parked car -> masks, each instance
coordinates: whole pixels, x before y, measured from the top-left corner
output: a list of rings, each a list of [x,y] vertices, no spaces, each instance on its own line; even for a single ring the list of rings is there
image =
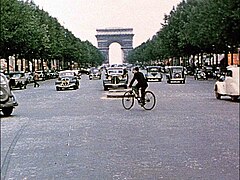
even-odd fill
[[[105,91],[109,89],[110,88],[115,88],[124,87],[125,89],[127,88],[128,80],[128,70],[127,72],[126,68],[118,67],[111,67],[106,70],[105,79],[103,81],[103,86]]]
[[[206,74],[203,70],[199,69],[196,69],[195,73],[194,74],[194,79],[197,80],[206,80],[207,78]]]
[[[37,76],[37,80],[41,81],[45,81],[46,80],[46,76],[44,72],[42,70],[38,70],[37,72],[36,70]]]
[[[13,72],[9,73],[10,80],[9,83],[11,89],[14,88],[18,88],[22,89],[22,88],[26,89],[27,85],[28,82],[27,77],[24,72]]]
[[[146,76],[147,81],[154,80],[156,80],[160,82],[162,81],[162,79],[163,75],[162,77],[161,67],[159,66],[147,66],[146,69],[146,73],[145,78]]]
[[[80,70],[79,70],[81,74],[84,74],[89,75],[89,73],[90,69],[88,68],[80,68]]]
[[[27,80],[27,84],[32,83],[34,81],[33,78],[33,74],[31,72],[27,72],[26,74],[25,72],[25,76]]]
[[[207,80],[209,78],[213,78],[213,67],[209,66],[206,66],[205,65],[204,70],[206,74]]]
[[[194,71],[193,67],[189,66],[186,67],[187,71],[186,69],[187,73],[187,75],[194,75]]]
[[[57,91],[67,89],[77,89],[79,88],[79,84],[80,84],[77,76],[75,72],[71,70],[64,70],[66,71],[61,71],[59,72],[59,76],[56,82],[55,83],[56,89]]]
[[[90,80],[95,79],[101,79],[101,70],[97,68],[91,68],[90,71],[89,78]]]
[[[10,116],[12,114],[14,106],[18,106],[18,104],[15,97],[11,91],[11,90],[9,86],[9,81],[6,76],[2,73],[0,73],[0,112],[1,110],[4,116]]]
[[[225,76],[221,76],[217,82],[215,83],[214,87],[215,95],[217,99],[221,99],[222,96],[230,96],[232,100],[232,101],[236,101],[240,96],[240,76],[239,77],[240,71],[240,67],[234,66],[229,66],[228,65],[226,74]]]
[[[183,83],[184,85],[186,78],[184,68],[183,66],[169,66],[168,69],[168,73],[166,75],[167,83],[178,82]]]
[[[225,72],[226,70],[222,68],[222,70],[220,67],[216,67],[216,68],[213,73],[213,78],[218,80],[221,76],[225,76]]]

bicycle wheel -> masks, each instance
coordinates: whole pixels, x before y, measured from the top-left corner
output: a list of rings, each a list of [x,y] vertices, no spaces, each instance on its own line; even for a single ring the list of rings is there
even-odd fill
[[[134,95],[132,91],[129,91],[125,92],[122,98],[122,104],[125,109],[128,110],[132,108],[134,104]]]
[[[156,101],[155,94],[154,96],[153,92],[149,91],[146,91],[145,94],[145,103],[142,107],[146,110],[151,110],[155,107]]]

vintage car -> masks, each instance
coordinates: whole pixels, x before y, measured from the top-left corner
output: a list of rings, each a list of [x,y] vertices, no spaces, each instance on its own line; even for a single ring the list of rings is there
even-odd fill
[[[159,66],[147,66],[146,68],[146,72],[145,76],[147,80],[147,81],[154,80],[154,81],[156,80],[160,82],[162,81],[162,73],[161,69],[163,69]]]
[[[33,75],[34,74],[30,72],[26,72],[25,75],[25,76],[27,80],[27,84],[34,82]]]
[[[225,76],[225,72],[226,70],[222,68],[218,67],[216,67],[213,73],[213,78],[218,80],[221,76]]]
[[[75,72],[71,70],[64,70],[66,71],[61,71],[59,72],[59,76],[56,82],[55,83],[56,89],[57,91],[67,89],[77,89],[79,88],[79,84],[80,84],[77,76]]]
[[[166,75],[167,83],[179,82],[184,84],[186,79],[184,68],[183,66],[169,66],[168,69],[168,73]]]
[[[110,88],[117,88],[122,87],[126,89],[127,88],[128,80],[128,73],[126,69],[127,68],[117,67],[111,67],[107,69],[105,75],[105,79],[103,81],[103,86],[105,91],[109,89]]]
[[[9,82],[6,76],[2,73],[0,73],[0,111],[2,111],[3,115],[6,116],[10,116],[13,111],[13,108],[16,106],[18,106],[18,104],[15,98],[15,97],[11,91],[10,87],[9,86]]]
[[[227,68],[226,75],[219,78],[219,80],[215,83],[214,87],[215,95],[217,99],[221,99],[222,96],[230,96],[232,100],[232,101],[236,101],[240,96],[240,81],[240,67],[234,66],[228,66]]]
[[[41,70],[37,70],[39,71],[36,71],[37,76],[37,80],[41,81],[45,81],[46,80],[46,76],[44,72]]]
[[[90,69],[88,68],[82,68],[84,67],[80,68],[79,72],[82,74],[90,75],[89,74]]]
[[[194,75],[194,79],[197,80],[206,80],[207,78],[206,74],[203,70],[199,69],[196,69]]]
[[[18,88],[22,89],[22,88],[26,89],[28,81],[27,77],[24,72],[10,72],[9,75],[10,79],[9,84],[11,89],[14,88]]]
[[[209,78],[213,78],[213,67],[209,66],[206,66],[203,68],[206,74],[207,80]]]
[[[101,79],[101,73],[100,69],[96,68],[91,68],[90,71],[89,78],[90,80],[97,79]]]

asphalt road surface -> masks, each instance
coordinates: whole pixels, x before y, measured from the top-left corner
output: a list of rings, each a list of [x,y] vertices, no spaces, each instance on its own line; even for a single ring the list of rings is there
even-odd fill
[[[40,88],[34,88],[31,83],[26,90],[13,90],[20,106],[15,108],[11,117],[1,117],[1,179],[26,179],[51,180],[55,179],[98,180],[156,180],[160,179],[173,180],[193,180],[197,179],[210,180],[239,180],[239,102],[232,102],[229,97],[223,97],[221,101],[215,98],[213,88],[215,80],[197,81],[191,77],[187,77],[186,84],[167,84],[165,80],[161,82],[151,82],[148,89],[154,92],[157,98],[156,107],[150,111],[146,111],[136,104],[130,111],[124,109],[119,98],[107,98],[107,92],[103,91],[102,80],[88,80],[88,76],[82,76],[80,88],[76,90],[56,91],[54,84],[55,80],[48,80],[40,83]]]

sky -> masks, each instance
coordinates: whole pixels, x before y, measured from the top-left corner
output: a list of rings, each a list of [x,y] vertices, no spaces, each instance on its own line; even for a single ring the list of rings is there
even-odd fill
[[[95,36],[97,34],[96,29],[114,27],[133,28],[133,33],[135,34],[133,40],[133,47],[136,47],[145,42],[158,32],[161,28],[161,23],[163,23],[164,14],[169,14],[174,5],[175,7],[183,0],[33,0],[38,6],[49,13],[53,17],[57,18],[59,22],[62,25],[83,41],[87,40],[97,47],[97,40]]]

